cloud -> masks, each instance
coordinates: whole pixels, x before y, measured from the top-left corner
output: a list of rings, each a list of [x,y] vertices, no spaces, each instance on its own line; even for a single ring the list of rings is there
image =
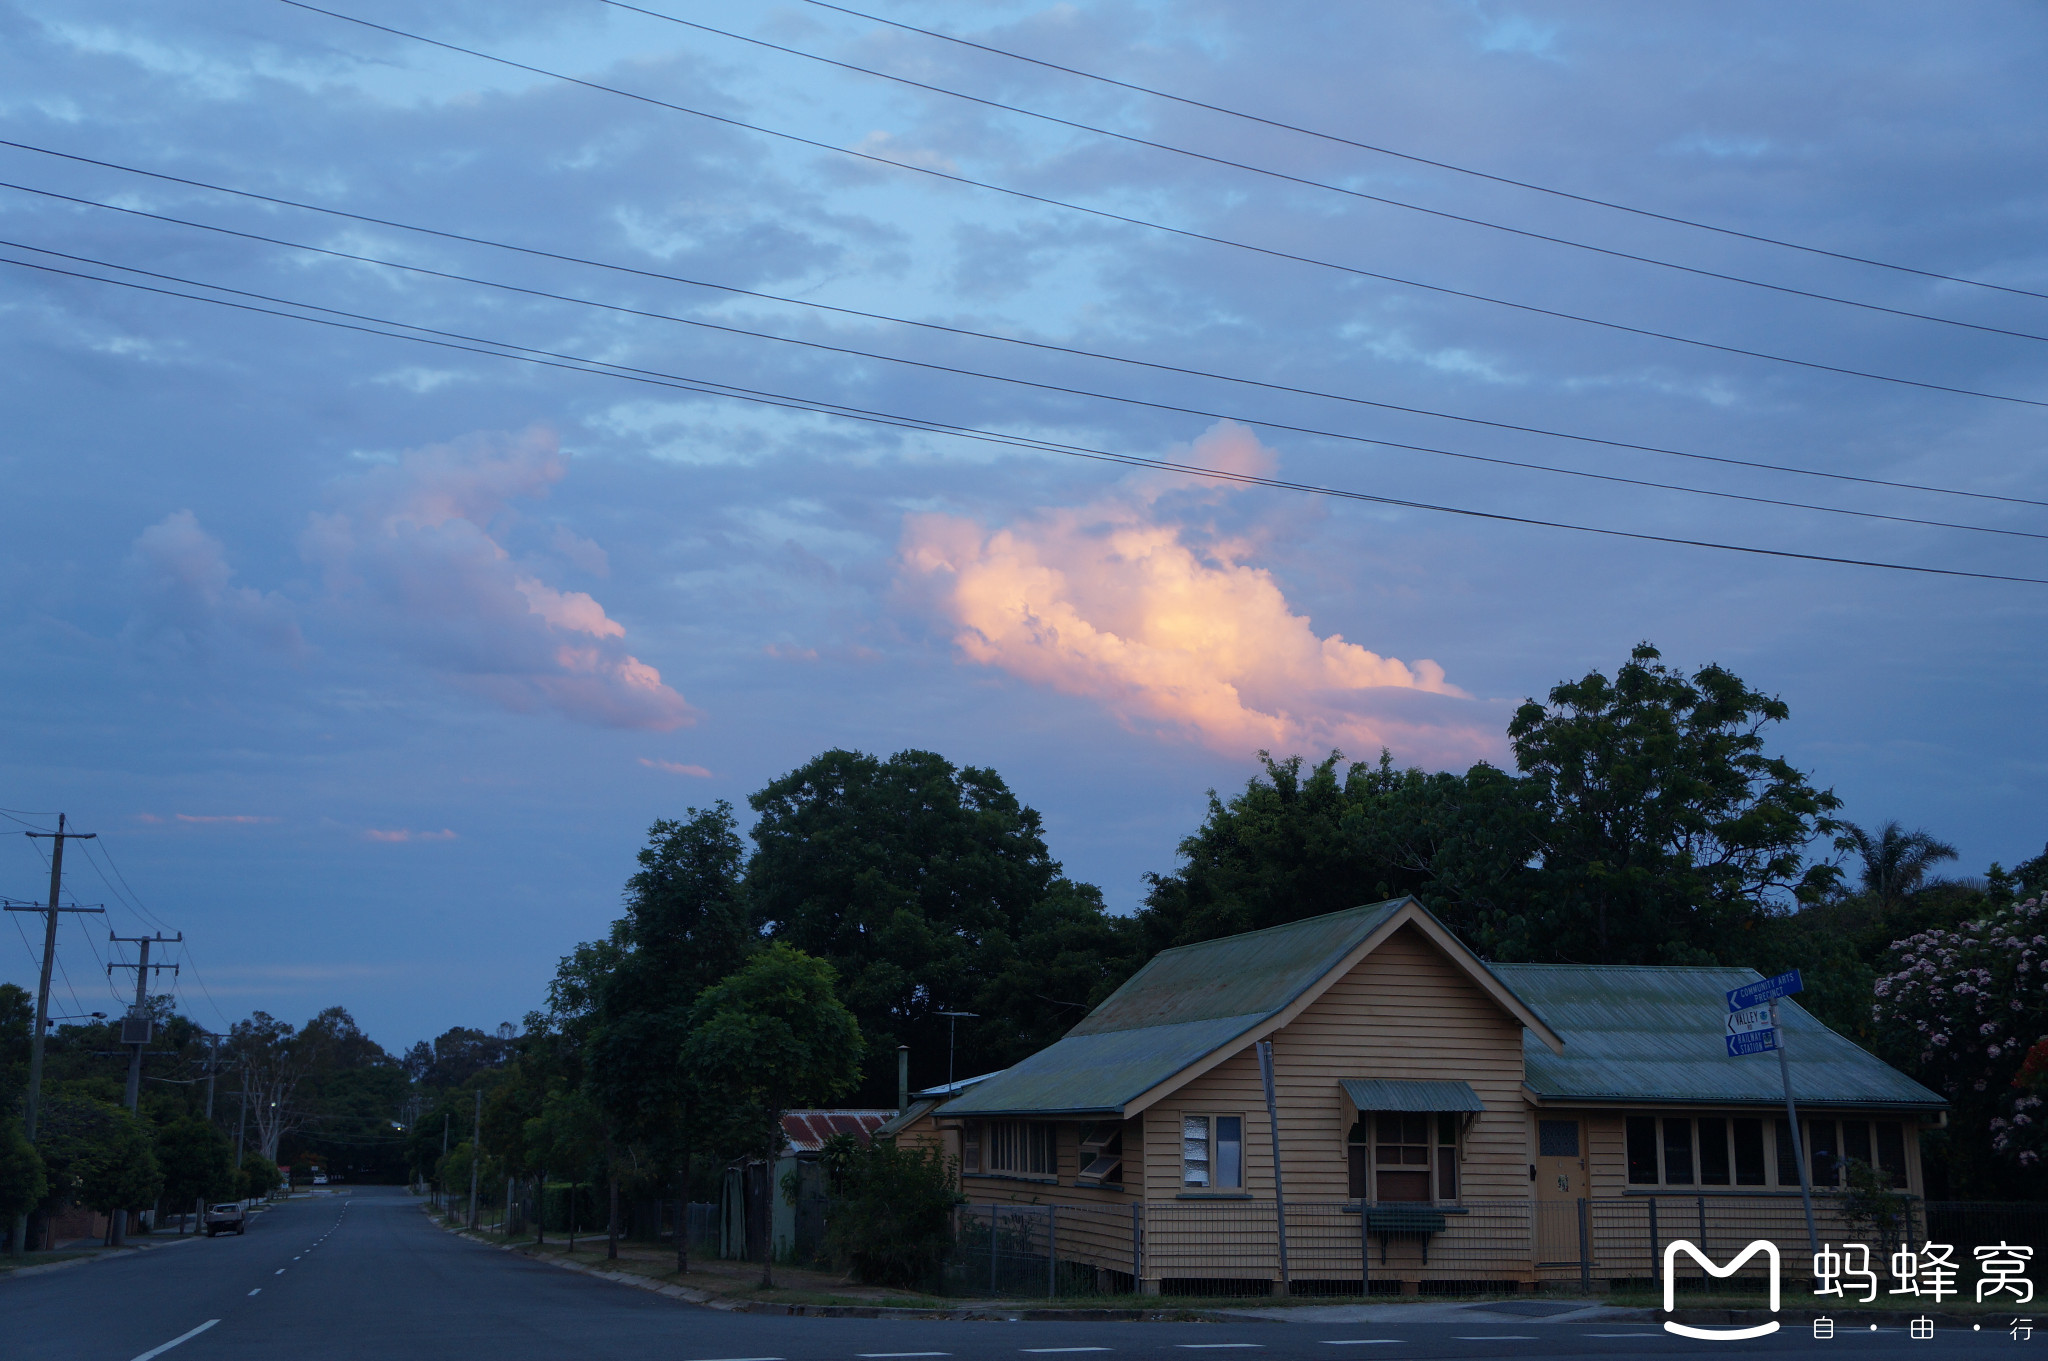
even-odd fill
[[[712,778],[712,771],[700,765],[679,763],[657,759],[641,757],[639,763],[650,768],[657,769],[673,774],[702,778]]]
[[[1390,745],[1409,758],[1460,759],[1484,755],[1495,745],[1490,726],[1434,661],[1401,662],[1334,635],[1322,636],[1289,603],[1269,571],[1245,562],[1253,547],[1230,539],[1198,546],[1161,506],[1159,480],[1138,479],[1122,493],[1079,508],[1049,508],[1007,528],[992,530],[968,519],[935,514],[908,517],[899,553],[905,574],[936,592],[935,607],[957,627],[953,639],[965,659],[1052,689],[1096,700],[1129,726],[1162,729],[1234,755],[1338,746],[1361,756]],[[1264,473],[1277,459],[1245,430],[1225,423],[1195,442],[1187,461],[1222,469]]]
[[[350,478],[335,488],[340,509],[313,516],[300,542],[303,556],[323,569],[330,601],[349,618],[455,683],[517,712],[548,708],[586,723],[666,731],[694,722],[698,714],[652,667],[624,649],[626,630],[588,593],[559,589],[542,579],[543,566],[516,560],[501,541],[519,503],[543,497],[565,472],[554,435],[532,429],[518,436],[487,434],[410,452],[397,462]]]
[[[280,595],[235,585],[222,543],[204,529],[191,509],[175,511],[144,530],[133,542],[131,557],[143,580],[144,601],[127,626],[129,636],[186,656],[210,657],[224,644],[240,640],[296,659],[308,650],[290,604]]]
[[[420,841],[445,841],[457,839],[457,833],[445,828],[438,831],[405,829],[406,828],[389,829],[369,828],[364,831],[365,840],[384,843],[406,843]]]
[[[191,824],[218,824],[239,825],[270,824],[280,821],[278,817],[255,815],[198,815],[178,813],[173,815],[172,820],[180,823]],[[160,822],[164,820],[151,814],[142,814],[141,820],[149,822]]]

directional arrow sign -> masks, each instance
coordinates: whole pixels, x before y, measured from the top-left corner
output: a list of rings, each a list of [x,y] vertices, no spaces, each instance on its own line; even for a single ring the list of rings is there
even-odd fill
[[[1801,991],[1803,987],[1799,971],[1795,969],[1771,978],[1761,980],[1726,992],[1727,1005],[1730,1012],[1741,1010]]]
[[[1728,1057],[1739,1057],[1774,1051],[1778,1048],[1777,1041],[1778,1032],[1774,1029],[1767,1029],[1727,1035],[1725,1039]]]
[[[1751,1033],[1772,1028],[1770,1008],[1766,1005],[1747,1008],[1727,1014],[1726,1031],[1731,1035]]]

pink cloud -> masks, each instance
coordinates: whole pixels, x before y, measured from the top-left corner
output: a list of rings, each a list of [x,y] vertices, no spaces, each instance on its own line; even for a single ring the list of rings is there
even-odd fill
[[[700,765],[678,763],[664,760],[642,757],[638,762],[644,766],[674,774],[702,778],[712,778],[712,772]]]
[[[180,813],[173,815],[177,822],[192,824],[233,824],[240,825],[277,823],[279,818],[271,816],[247,815],[195,815]]]
[[[307,650],[290,603],[276,593],[236,585],[221,541],[206,531],[190,509],[175,511],[144,530],[133,543],[133,559],[142,574],[146,596],[142,609],[130,623],[129,633],[172,645],[187,654],[208,655],[229,639],[244,640],[297,659]]]
[[[553,433],[532,429],[518,436],[479,435],[409,453],[395,465],[375,468],[336,487],[337,510],[313,516],[300,544],[306,557],[324,571],[330,599],[346,616],[458,685],[517,712],[549,709],[585,722],[666,732],[695,721],[698,714],[655,668],[625,650],[626,629],[591,595],[545,582],[542,564],[517,561],[502,542],[520,503],[544,497],[566,471]]]
[[[367,840],[384,843],[406,843],[418,841],[446,841],[456,839],[457,834],[446,828],[436,831],[424,831],[408,829],[385,829],[371,828],[365,830],[364,835]]]
[[[1245,560],[1256,550],[1241,541],[1191,545],[1186,527],[1161,509],[1158,479],[1139,479],[1119,494],[1080,508],[1048,508],[1010,527],[993,530],[968,519],[933,514],[908,517],[899,555],[907,579],[932,591],[935,606],[955,627],[954,641],[966,661],[1002,670],[1036,685],[1092,699],[1127,724],[1194,738],[1223,753],[1310,751],[1334,746],[1365,757],[1388,745],[1408,759],[1472,759],[1496,747],[1492,723],[1432,660],[1402,662],[1332,634],[1324,636],[1291,607],[1271,573]],[[1242,428],[1224,424],[1195,443],[1188,461],[1239,471],[1268,471],[1277,460]]]

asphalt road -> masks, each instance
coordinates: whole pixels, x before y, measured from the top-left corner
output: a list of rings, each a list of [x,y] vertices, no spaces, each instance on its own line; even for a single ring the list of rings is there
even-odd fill
[[[707,1310],[490,1249],[439,1230],[397,1189],[370,1188],[280,1205],[254,1218],[247,1232],[0,1282],[0,1357],[73,1361],[480,1361],[1211,1361],[1349,1357],[1442,1358],[1819,1355],[1943,1358],[2048,1353],[2048,1334],[2018,1343],[2004,1331],[1943,1330],[1930,1340],[1910,1339],[1902,1329],[1845,1333],[1824,1342],[1796,1325],[1759,1340],[1704,1342],[1672,1337],[1649,1324],[1480,1317],[1447,1322],[1333,1322],[1328,1314],[1303,1314],[1299,1320],[1218,1323],[1002,1322],[788,1318]]]

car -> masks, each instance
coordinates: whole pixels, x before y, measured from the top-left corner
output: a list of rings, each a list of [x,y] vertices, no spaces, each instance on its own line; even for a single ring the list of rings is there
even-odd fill
[[[328,1178],[326,1174],[322,1173],[316,1173],[312,1179],[312,1185],[324,1185],[328,1184]]]
[[[210,1237],[225,1232],[240,1234],[246,1233],[247,1218],[244,1206],[239,1202],[226,1202],[209,1206],[204,1217],[205,1234]]]

